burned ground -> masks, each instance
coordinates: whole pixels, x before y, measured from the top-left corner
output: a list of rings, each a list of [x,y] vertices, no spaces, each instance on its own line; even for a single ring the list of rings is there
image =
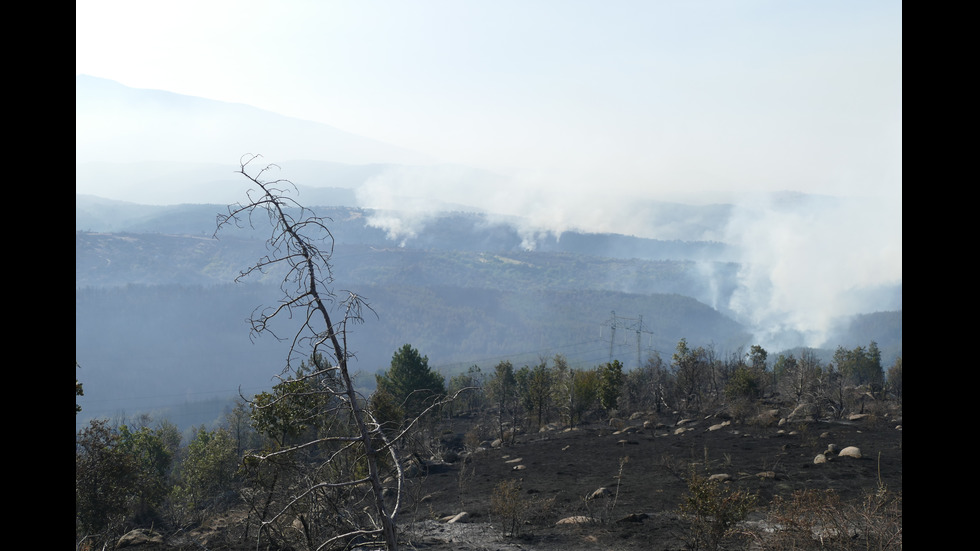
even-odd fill
[[[684,419],[676,415],[660,415],[644,429],[642,419],[616,426],[605,423],[586,424],[571,430],[556,429],[518,434],[513,442],[497,447],[477,446],[473,430],[493,423],[485,417],[459,417],[432,428],[440,443],[429,448],[447,461],[426,459],[427,472],[408,477],[398,520],[404,549],[427,551],[581,551],[598,549],[662,551],[690,549],[690,520],[679,512],[689,493],[688,480],[693,472],[703,476],[727,474],[726,489],[743,490],[759,497],[749,520],[763,520],[774,497],[790,498],[797,490],[832,490],[845,502],[857,502],[882,488],[900,496],[902,491],[902,432],[900,412],[854,420],[740,423],[715,417]],[[255,542],[241,539],[242,518],[231,512],[163,543],[133,546],[138,550],[211,549],[255,549]],[[502,483],[512,481],[516,485],[510,501],[515,508],[528,508],[515,534],[509,533],[503,521],[491,508],[492,498]],[[821,465],[813,459],[830,446],[860,448],[862,458],[834,456]],[[444,519],[462,512],[469,514],[463,522],[449,523]],[[603,498],[587,499],[599,488],[606,488]],[[732,542],[722,549],[746,549],[745,544]],[[568,517],[579,517],[579,524],[559,524]]]
[[[899,494],[902,490],[902,432],[899,418],[866,417],[855,421],[816,421],[763,425],[731,423],[720,427],[721,419],[709,418],[683,422],[680,418],[661,417],[657,427],[643,428],[640,420],[624,433],[607,424],[593,424],[566,431],[552,430],[517,436],[513,444],[477,451],[448,465],[434,464],[426,475],[412,478],[401,522],[409,535],[408,548],[436,550],[451,549],[634,549],[661,550],[685,548],[689,536],[678,510],[688,491],[687,480],[693,470],[702,475],[729,475],[725,487],[757,494],[759,510],[753,517],[761,518],[763,509],[776,495],[788,498],[798,489],[834,490],[843,500],[858,500],[882,487]],[[518,536],[504,535],[500,520],[492,515],[491,496],[502,481],[515,480],[531,511]],[[815,464],[813,459],[830,445],[859,447],[862,458],[833,457],[825,464]],[[463,511],[468,512],[467,528],[457,528],[438,520]],[[459,419],[443,441],[457,442],[470,423]],[[588,522],[558,526],[557,520],[574,516],[586,517]],[[586,499],[599,488],[606,488],[605,497]]]

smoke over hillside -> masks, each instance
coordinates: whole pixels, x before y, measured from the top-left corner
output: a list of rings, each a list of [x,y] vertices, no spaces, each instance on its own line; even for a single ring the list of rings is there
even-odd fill
[[[447,211],[481,212],[488,224],[508,223],[518,230],[523,248],[534,251],[560,240],[566,232],[614,233],[655,239],[725,243],[724,257],[703,257],[704,274],[711,282],[716,262],[738,262],[741,271],[736,290],[719,287],[710,305],[752,328],[760,344],[773,348],[821,345],[841,317],[861,313],[901,309],[902,224],[900,167],[892,174],[861,173],[853,188],[886,189],[884,193],[860,196],[845,190],[835,194],[715,192],[694,194],[676,191],[681,173],[654,172],[644,178],[616,163],[585,173],[573,169],[579,162],[535,171],[494,172],[454,164],[405,164],[406,152],[320,124],[286,117],[251,107],[149,90],[134,90],[106,80],[76,77],[76,192],[147,204],[236,202],[244,196],[245,180],[236,175],[238,156],[252,150],[266,154],[258,163],[275,162],[282,168],[269,176],[286,178],[307,189],[299,199],[327,196],[316,192],[329,185],[346,192],[333,197],[355,197],[358,207],[373,209],[365,223],[384,231],[393,245],[408,246],[425,226]],[[629,250],[616,250],[615,257],[629,257]],[[304,160],[274,157],[275,151]],[[104,121],[125,121],[111,129]],[[731,186],[743,184],[732,174]],[[714,178],[724,183],[724,173]]]
[[[403,246],[446,210],[467,208],[489,213],[488,221],[505,219],[519,228],[525,249],[533,250],[571,230],[616,233],[665,240],[725,242],[726,258],[705,258],[704,276],[711,281],[714,261],[734,261],[740,265],[737,289],[732,293],[719,291],[711,306],[731,315],[753,330],[759,343],[774,349],[823,345],[841,319],[859,313],[901,310],[902,260],[901,198],[820,196],[791,192],[732,195],[733,203],[722,205],[693,205],[603,193],[602,184],[571,186],[545,196],[539,187],[523,187],[520,181],[486,175],[478,178],[458,169],[417,167],[386,172],[366,181],[356,192],[359,204],[379,210],[367,221],[370,226],[384,229],[391,240]],[[617,256],[628,256],[628,252],[617,251]]]
[[[762,196],[737,204],[726,227],[725,240],[741,252],[739,286],[726,307],[741,321],[754,330],[758,340],[776,349],[800,346],[821,347],[841,318],[867,312],[901,310],[902,252],[901,201],[896,205],[886,204],[882,198],[828,198],[794,194]]]

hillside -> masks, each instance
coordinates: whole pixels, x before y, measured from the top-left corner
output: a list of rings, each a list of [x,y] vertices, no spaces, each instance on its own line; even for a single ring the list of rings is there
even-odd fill
[[[655,353],[668,360],[681,337],[693,345],[710,347],[722,358],[754,345],[749,330],[712,305],[726,305],[737,285],[738,265],[721,259],[730,253],[724,243],[667,241],[608,234],[569,233],[539,239],[536,250],[525,250],[518,226],[488,221],[484,215],[456,212],[433,219],[405,246],[396,246],[383,231],[364,222],[374,211],[346,206],[317,209],[332,220],[335,290],[352,290],[366,299],[372,309],[351,334],[360,386],[371,389],[375,371],[387,368],[392,353],[405,342],[417,347],[447,377],[476,364],[486,371],[504,358],[522,366],[563,353],[573,366],[591,367],[615,357],[631,368]],[[212,205],[145,206],[80,197],[76,206],[76,354],[85,391],[81,424],[90,416],[117,417],[178,407],[186,419],[174,419],[178,424],[211,422],[225,402],[241,391],[248,396],[268,387],[284,365],[286,345],[266,337],[251,343],[246,319],[255,308],[274,304],[280,297],[277,272],[235,285],[236,276],[265,252],[264,236],[258,231],[229,232],[213,239],[214,217],[223,207]],[[876,337],[888,361],[901,350],[901,313],[896,324],[883,313],[862,318],[859,345]],[[208,413],[192,413],[194,403],[214,401]]]

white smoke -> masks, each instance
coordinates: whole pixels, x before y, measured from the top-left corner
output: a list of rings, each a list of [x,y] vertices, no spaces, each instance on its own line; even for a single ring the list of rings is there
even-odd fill
[[[902,257],[902,225],[901,194],[849,197],[786,192],[728,196],[733,205],[726,224],[686,223],[684,205],[677,205],[678,216],[667,219],[663,205],[653,208],[647,197],[619,194],[604,182],[567,179],[556,182],[525,173],[507,178],[450,166],[395,168],[368,181],[357,191],[360,204],[376,209],[367,222],[386,231],[389,238],[404,246],[441,213],[456,210],[482,213],[488,223],[506,222],[518,230],[524,249],[533,250],[545,240],[558,240],[565,231],[607,232],[662,239],[713,240],[726,243],[736,258],[708,259],[702,265],[709,296],[700,298],[750,328],[755,342],[773,350],[799,346],[822,347],[840,319],[857,314],[901,309]],[[719,284],[726,279],[711,271],[718,268],[713,261],[736,261],[740,267],[735,290]]]
[[[754,197],[738,204],[727,227],[726,241],[742,251],[738,285],[727,307],[736,317],[754,331],[757,342],[776,348],[824,345],[835,322],[854,314],[901,309],[900,298],[886,290],[900,288],[902,281],[902,232],[901,199],[869,198],[835,198],[794,194],[772,194]]]

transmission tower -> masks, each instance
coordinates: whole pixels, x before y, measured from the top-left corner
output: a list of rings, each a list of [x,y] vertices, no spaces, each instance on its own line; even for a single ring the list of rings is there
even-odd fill
[[[641,343],[643,334],[648,334],[653,335],[652,331],[644,330],[642,315],[637,318],[627,318],[616,315],[615,311],[611,311],[611,317],[603,324],[610,328],[609,362],[613,362],[613,357],[615,342],[615,335],[618,328],[635,331],[636,335],[636,339],[637,367],[642,366],[642,354]]]

